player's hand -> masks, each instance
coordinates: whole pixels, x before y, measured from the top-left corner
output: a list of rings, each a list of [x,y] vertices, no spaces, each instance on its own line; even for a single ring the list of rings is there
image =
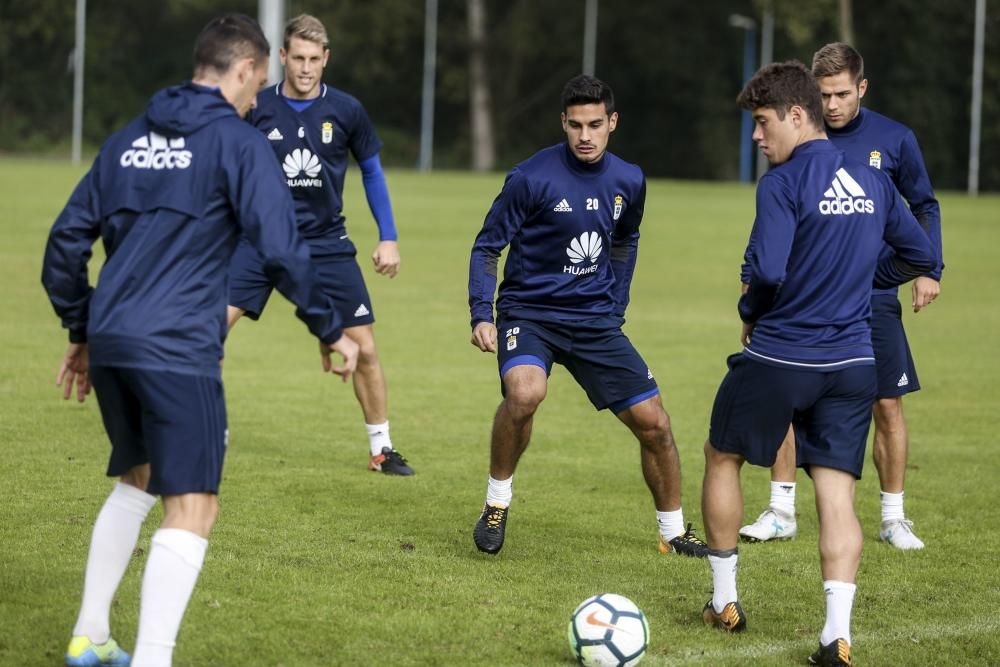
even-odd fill
[[[936,299],[940,293],[940,282],[930,277],[922,276],[915,279],[912,284],[912,305],[914,313],[918,312]]]
[[[477,347],[482,351],[496,353],[497,329],[493,323],[485,322],[479,322],[475,327],[472,333],[471,344]]]
[[[395,241],[380,241],[376,247],[372,254],[372,258],[376,273],[383,275],[387,275],[391,278],[395,277],[399,270],[400,264],[400,256],[398,248],[398,243]]]
[[[741,344],[745,347],[749,344],[751,337],[755,324],[743,322],[742,324],[741,339],[740,337]]]
[[[338,340],[331,344],[320,342],[320,349],[324,372],[332,372],[340,376],[345,383],[357,367],[359,351],[359,345],[346,335],[342,335]],[[338,352],[343,357],[343,364],[335,368],[331,359],[331,352]]]
[[[76,386],[77,401],[82,403],[90,392],[92,387],[89,375],[89,360],[88,347],[86,343],[70,343],[56,377],[56,385],[63,387],[63,398],[68,400],[73,391],[74,382]]]

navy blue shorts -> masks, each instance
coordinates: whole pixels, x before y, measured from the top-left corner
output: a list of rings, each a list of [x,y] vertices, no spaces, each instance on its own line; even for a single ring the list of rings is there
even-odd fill
[[[316,277],[324,294],[332,299],[345,328],[370,324],[375,321],[372,305],[360,268],[357,263],[355,246],[348,239],[339,244],[342,251],[336,252],[313,253],[312,260]],[[244,237],[239,243],[231,261],[229,279],[229,305],[240,308],[252,319],[257,320],[263,312],[273,287],[263,268],[263,258]]]
[[[596,409],[602,410],[606,408],[617,414],[629,407],[660,393],[648,367],[621,329],[622,318],[609,316],[569,323],[543,323],[532,320],[499,318],[497,323],[498,335],[498,362],[501,381],[501,391],[505,393],[502,378],[512,366],[529,364],[539,366],[549,375],[554,362],[563,365],[586,392],[589,399]]]
[[[791,422],[794,426],[798,467],[821,466],[845,471],[860,479],[871,418],[872,403],[876,394],[876,373],[873,366],[856,366],[829,372],[819,372],[774,366],[756,361],[740,353],[728,357],[729,371],[720,385],[712,410],[709,440],[715,449],[740,455],[752,464],[771,468]]]
[[[91,366],[90,375],[112,448],[107,471],[108,476],[119,476],[138,465],[150,463],[151,479],[147,492],[154,495],[178,495],[188,493],[218,493],[226,447],[227,423],[222,381],[215,377],[128,368]]]
[[[872,295],[871,303],[872,315],[871,321],[873,346],[878,376],[878,398],[893,398],[920,390],[920,385],[902,321],[902,310],[897,295]]]

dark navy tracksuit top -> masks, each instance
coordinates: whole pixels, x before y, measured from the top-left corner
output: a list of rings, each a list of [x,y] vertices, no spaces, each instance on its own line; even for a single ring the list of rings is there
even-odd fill
[[[469,273],[469,301],[472,325],[494,321],[493,303],[499,256],[504,248],[510,246],[495,308],[502,316],[530,319],[572,321],[612,315],[623,316],[629,301],[629,290],[637,257],[637,246],[645,199],[645,178],[640,168],[608,152],[594,165],[577,160],[565,142],[545,149],[514,167],[487,215],[472,248]]]
[[[265,258],[265,269],[279,290],[298,306],[297,313],[315,336],[328,343],[341,337],[341,324],[331,303],[314,285],[309,250],[297,232],[293,202],[267,140],[259,131],[242,120],[218,90],[188,83],[160,91],[152,98],[145,113],[106,140],[89,173],[81,181],[51,229],[43,263],[42,282],[72,342],[89,342],[90,364],[97,366],[119,366],[217,376],[225,336],[229,261],[240,233],[244,234]],[[89,285],[87,266],[96,237],[101,236],[107,256],[96,290]]]
[[[828,371],[852,365],[874,364],[870,331],[870,304],[872,285],[882,289],[896,286],[932,269],[937,262],[934,248],[885,172],[850,160],[828,140],[812,140],[796,147],[789,160],[771,169],[759,180],[756,196],[757,214],[745,256],[744,277],[750,289],[739,301],[740,318],[756,325],[744,354],[758,361],[810,370]],[[883,242],[891,248],[892,253],[882,253]]]

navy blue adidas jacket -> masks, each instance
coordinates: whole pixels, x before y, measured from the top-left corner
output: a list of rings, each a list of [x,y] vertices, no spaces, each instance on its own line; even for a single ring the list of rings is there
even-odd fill
[[[931,243],[901,198],[888,175],[866,165],[852,162],[828,140],[813,140],[796,147],[789,160],[768,171],[759,181],[756,194],[757,214],[745,256],[749,290],[739,301],[739,311],[743,321],[756,324],[744,354],[760,361],[824,371],[852,365],[874,363],[869,322],[872,284],[883,289],[906,282],[934,267],[936,257]],[[894,251],[882,254],[883,241]]]
[[[469,301],[472,325],[494,321],[493,303],[499,257],[505,247],[510,246],[495,309],[505,317],[566,320],[577,320],[610,315],[624,316],[629,300],[629,290],[637,257],[637,247],[645,197],[645,178],[640,168],[607,152],[596,165],[577,161],[566,143],[544,149],[513,168],[487,215],[472,248],[469,275]]]
[[[293,194],[300,231],[314,247],[327,240],[334,242],[346,236],[345,219],[342,213],[342,197],[350,153],[359,163],[378,154],[382,145],[361,103],[351,95],[323,84],[318,98],[301,112],[290,107],[281,93],[282,81],[260,92],[257,97],[257,108],[248,114],[248,120],[264,134],[281,164],[285,182]]]
[[[925,274],[939,281],[944,267],[942,255],[941,213],[915,135],[908,127],[876,112],[861,108],[857,117],[841,129],[826,128],[830,141],[850,159],[879,169],[887,173],[929,238],[935,251],[936,266]],[[874,293],[896,295],[897,287],[889,289],[875,289]]]
[[[226,330],[228,263],[241,231],[265,258],[265,269],[280,292],[299,306],[297,313],[315,336],[328,343],[341,337],[341,325],[331,302],[314,286],[309,251],[297,232],[292,202],[266,138],[242,120],[218,90],[189,83],[157,92],[146,111],[106,141],[88,174],[82,179],[51,229],[43,263],[42,282],[72,342],[88,342],[91,365],[132,367],[217,376]],[[87,265],[96,237],[101,236],[107,256],[96,290],[89,285]]]

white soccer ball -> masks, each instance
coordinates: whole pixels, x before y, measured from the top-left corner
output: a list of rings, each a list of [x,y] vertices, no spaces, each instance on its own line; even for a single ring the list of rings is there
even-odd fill
[[[649,636],[648,622],[642,611],[629,599],[621,595],[605,593],[587,599],[578,606],[570,618],[568,637],[571,649],[579,662],[588,667],[630,667],[639,663],[647,648]]]

